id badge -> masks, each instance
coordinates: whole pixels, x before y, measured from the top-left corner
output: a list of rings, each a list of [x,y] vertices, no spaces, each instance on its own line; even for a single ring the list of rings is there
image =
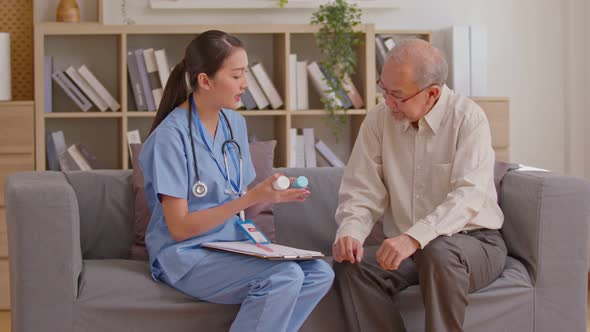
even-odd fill
[[[241,228],[248,236],[254,243],[261,244],[268,244],[271,242],[270,241],[262,231],[250,220],[244,220],[246,221],[242,221],[238,222],[238,224]]]

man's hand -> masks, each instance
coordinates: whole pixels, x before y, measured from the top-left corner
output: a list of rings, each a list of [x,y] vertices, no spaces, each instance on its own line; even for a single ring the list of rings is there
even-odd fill
[[[418,241],[406,234],[384,240],[382,244],[376,253],[377,261],[384,270],[396,270],[404,259],[408,258],[418,249],[420,245]]]
[[[350,263],[361,262],[364,250],[361,243],[356,239],[349,236],[345,236],[338,239],[334,245],[332,253],[334,258],[338,263],[342,263],[344,261],[349,261]]]

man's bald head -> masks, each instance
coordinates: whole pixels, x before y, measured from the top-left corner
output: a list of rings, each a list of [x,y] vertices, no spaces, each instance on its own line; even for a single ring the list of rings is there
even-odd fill
[[[398,65],[410,67],[414,77],[416,85],[421,89],[432,84],[445,85],[448,74],[448,65],[446,59],[440,51],[429,43],[420,39],[406,39],[396,42],[395,46],[387,55],[386,61],[391,61]]]

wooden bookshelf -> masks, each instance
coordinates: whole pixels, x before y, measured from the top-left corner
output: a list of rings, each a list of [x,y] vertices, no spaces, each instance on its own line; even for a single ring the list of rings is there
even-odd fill
[[[259,110],[239,111],[247,120],[249,134],[261,140],[276,139],[275,166],[280,167],[289,165],[290,128],[314,127],[316,138],[322,140],[345,162],[348,158],[364,116],[377,102],[379,95],[375,82],[377,78],[375,59],[375,35],[379,34],[399,40],[405,38],[419,38],[430,41],[432,36],[431,31],[419,30],[375,30],[372,24],[358,26],[362,41],[355,50],[358,58],[356,72],[352,79],[365,104],[364,108],[336,112],[350,119],[339,140],[335,139],[323,119],[326,113],[311,82],[309,82],[309,110],[293,110],[288,108],[290,81],[289,72],[287,67],[289,54],[296,53],[299,61],[320,61],[320,55],[313,35],[317,28],[306,24],[289,24],[257,25],[247,24],[225,25],[104,25],[94,22],[72,24],[66,23],[47,22],[35,25],[35,158],[35,169],[46,170],[45,137],[49,131],[63,130],[67,144],[82,143],[88,146],[105,168],[116,169],[129,169],[130,163],[126,141],[126,132],[138,128],[144,141],[156,112],[139,112],[135,110],[132,94],[128,90],[127,51],[139,48],[165,48],[170,66],[175,65],[182,58],[186,45],[197,33],[211,29],[218,29],[234,34],[245,43],[250,63],[259,62],[263,64],[283,100],[285,106],[277,110]],[[119,112],[100,112],[95,107],[87,112],[81,112],[57,85],[52,82],[52,113],[44,112],[44,55],[51,55],[54,60],[53,70],[62,70],[71,65],[79,66],[85,63],[121,105]]]

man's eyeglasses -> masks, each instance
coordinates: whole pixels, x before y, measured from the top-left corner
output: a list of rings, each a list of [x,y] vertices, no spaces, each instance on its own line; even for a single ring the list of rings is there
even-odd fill
[[[385,88],[381,79],[378,79],[376,83],[380,90],[381,90],[385,97],[389,97],[393,99],[396,103],[397,104],[402,104],[408,101],[427,89],[438,84],[435,83],[431,84],[420,90],[414,94],[406,98],[400,98],[396,96],[395,96],[394,92]]]

